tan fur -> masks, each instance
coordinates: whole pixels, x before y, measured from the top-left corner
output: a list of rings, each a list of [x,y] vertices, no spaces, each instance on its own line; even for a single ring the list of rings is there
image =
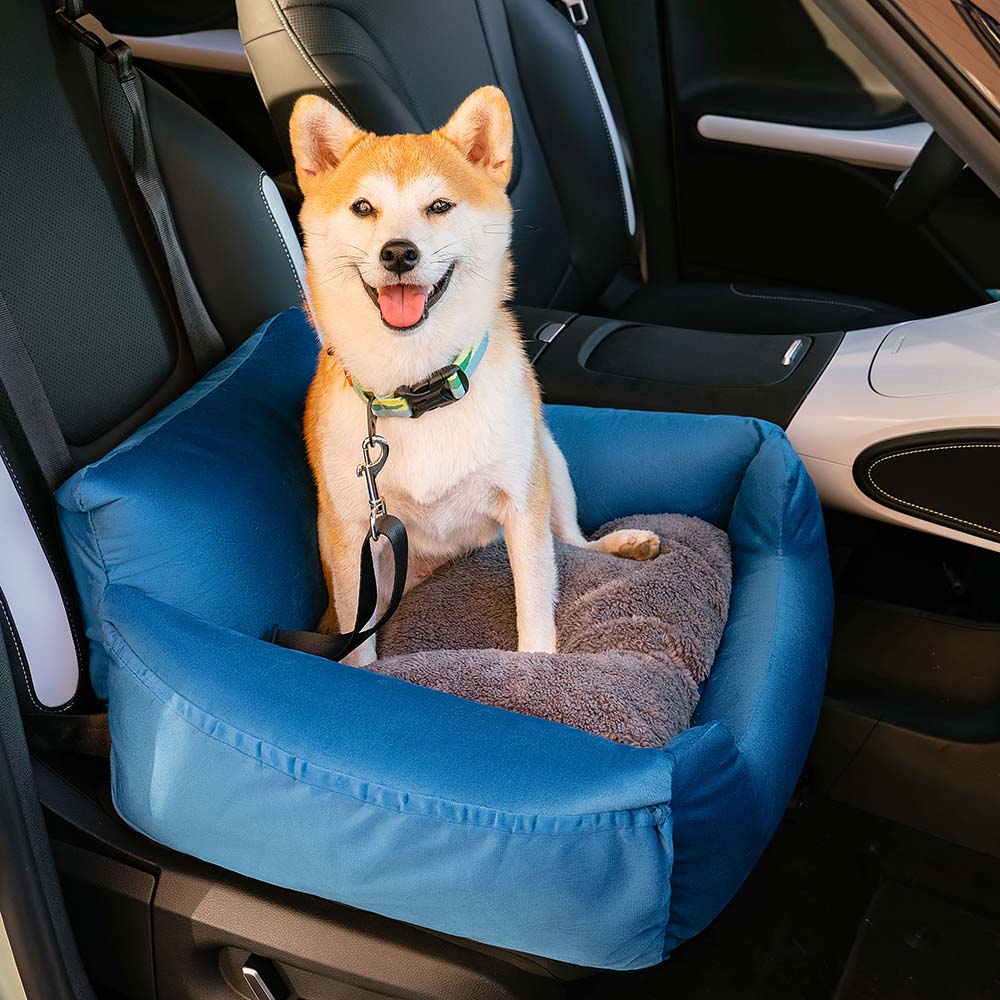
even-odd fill
[[[415,420],[382,418],[377,429],[390,443],[390,455],[377,483],[390,511],[405,521],[410,539],[409,586],[449,559],[492,541],[503,527],[514,578],[520,650],[555,650],[554,604],[557,590],[553,535],[572,544],[639,559],[655,557],[659,541],[649,532],[621,531],[590,543],[579,532],[572,486],[564,460],[543,421],[540,390],[512,314],[503,304],[511,292],[510,232],[512,211],[504,189],[511,174],[513,133],[509,107],[501,91],[490,87],[472,93],[443,128],[430,134],[381,137],[362,132],[320,97],[302,97],[295,106],[290,126],[298,180],[305,196],[302,214],[311,312],[323,347],[305,411],[305,440],[318,489],[319,543],[331,601],[319,627],[332,633],[353,624],[358,584],[358,550],[367,529],[368,507],[364,484],[354,476],[365,428],[365,407],[349,384],[348,373],[379,394],[420,379],[449,362],[489,329],[489,347],[465,399]],[[451,283],[420,325],[400,332],[386,327],[361,282],[434,285],[455,261]],[[377,255],[389,239],[412,239],[422,257],[414,272],[389,282]],[[362,666],[376,658],[372,639],[348,661]],[[425,205],[444,197],[456,207],[440,217],[427,212]],[[368,218],[357,218],[349,208],[362,197],[375,209]],[[381,595],[387,592],[386,567],[378,554]]]

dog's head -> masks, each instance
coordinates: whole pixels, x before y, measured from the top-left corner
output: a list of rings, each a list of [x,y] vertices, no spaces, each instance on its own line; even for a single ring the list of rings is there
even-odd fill
[[[378,136],[362,131],[328,101],[307,95],[296,102],[290,125],[297,178],[305,198],[301,218],[304,235],[311,303],[319,328],[349,369],[368,367],[362,358],[456,353],[479,335],[508,290],[511,208],[505,190],[511,174],[513,131],[509,106],[500,89],[485,86],[468,97],[443,128],[426,135]]]

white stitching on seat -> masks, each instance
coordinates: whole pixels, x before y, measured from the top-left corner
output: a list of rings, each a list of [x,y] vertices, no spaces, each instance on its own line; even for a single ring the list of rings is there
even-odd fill
[[[323,86],[329,92],[340,109],[354,125],[358,125],[357,121],[325,76],[321,73],[313,60],[304,49],[285,14],[280,8],[276,0],[270,0],[272,8],[282,24],[286,33],[291,39],[303,59]]]
[[[266,172],[261,171],[258,184],[259,190],[263,203],[284,251],[286,258],[303,301],[307,300],[306,295],[297,270],[279,226],[271,209],[264,190],[264,181],[267,176]]]
[[[611,125],[605,115],[595,83],[577,39],[577,52],[584,69],[584,73],[588,81],[603,124],[607,141],[609,145],[614,171],[617,177],[623,211],[626,223],[626,230],[628,233],[628,205],[622,175],[618,168],[618,160],[611,134]]]
[[[910,450],[884,456],[878,459],[870,465],[867,471],[867,477],[873,488],[887,498],[902,505],[958,523],[996,534],[1000,534],[1000,528],[981,524],[953,516],[947,513],[918,505],[894,496],[877,484],[872,476],[872,471],[877,465],[890,460],[917,454],[940,451],[980,448],[1000,448],[1000,444],[982,443],[962,444],[932,446]]]
[[[5,600],[0,600],[0,608],[6,621],[11,635],[12,643],[24,677],[27,694],[33,705],[42,712],[53,711],[45,706],[41,705],[35,696],[33,686],[26,663],[21,650],[21,642],[7,609]],[[58,711],[64,711],[64,707]]]
[[[24,509],[32,525],[46,559],[52,570],[52,565],[43,541],[45,534],[42,530],[36,518],[35,514],[21,483],[1,444],[0,447],[0,458],[15,487]],[[64,594],[62,599],[67,615],[67,619],[77,652],[78,657],[80,656],[81,646],[71,610]]]
[[[742,292],[731,283],[729,287],[732,292],[738,296],[755,299],[795,302],[804,302],[818,304],[824,304],[833,306],[858,309],[871,313],[876,312],[873,308],[855,303],[811,298],[800,296],[784,296]]]

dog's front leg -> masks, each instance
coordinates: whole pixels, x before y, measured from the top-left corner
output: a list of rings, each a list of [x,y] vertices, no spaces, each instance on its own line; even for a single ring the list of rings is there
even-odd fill
[[[519,651],[556,652],[555,607],[558,584],[553,537],[550,525],[548,483],[543,471],[538,470],[528,496],[519,502],[512,499],[508,504],[503,523],[504,532],[514,583]]]

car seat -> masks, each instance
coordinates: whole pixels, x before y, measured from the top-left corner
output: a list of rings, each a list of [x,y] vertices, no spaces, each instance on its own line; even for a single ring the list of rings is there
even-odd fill
[[[337,105],[361,127],[378,133],[423,132],[441,126],[462,100],[478,86],[498,85],[508,97],[514,118],[515,148],[510,194],[516,213],[514,235],[518,303],[698,330],[759,334],[803,334],[873,327],[913,318],[911,314],[884,303],[828,291],[754,282],[630,282],[620,277],[625,258],[642,254],[642,215],[639,194],[630,166],[629,142],[594,3],[568,5],[590,14],[586,24],[572,23],[562,12],[567,5],[539,0],[427,0],[418,4],[371,3],[366,0],[237,0],[240,30],[257,84],[290,160],[288,124],[294,101],[304,93],[319,94]],[[646,219],[646,226],[664,225],[659,219]]]
[[[780,817],[812,736],[822,691],[832,603],[819,506],[810,482],[778,428],[753,420],[560,408],[549,414],[581,489],[581,517],[590,525],[626,509],[669,507],[715,520],[731,531],[737,578],[730,624],[693,730],[646,759],[582,733],[493,709],[461,702],[453,737],[434,751],[451,775],[402,754],[393,734],[302,713],[269,666],[279,661],[314,673],[317,687],[300,678],[314,705],[335,704],[321,695],[329,684],[367,682],[358,673],[269,645],[202,606],[156,603],[142,585],[115,588],[121,609],[108,618],[138,657],[111,688],[114,796],[129,829],[113,822],[94,803],[106,799],[108,775],[72,757],[41,755],[40,786],[60,838],[62,864],[139,907],[103,911],[161,957],[148,972],[169,995],[201,997],[216,976],[274,960],[387,996],[556,996],[559,980],[581,975],[589,965],[626,969],[652,963],[710,920],[743,880]],[[91,717],[87,636],[100,645],[94,614],[83,616],[61,539],[51,492],[73,468],[110,471],[161,427],[173,432],[219,397],[229,376],[255,399],[283,397],[279,423],[295,428],[295,388],[309,377],[310,333],[295,305],[302,297],[301,253],[272,181],[242,151],[181,102],[147,79],[142,82],[149,129],[182,254],[227,358],[207,374],[181,320],[172,277],[123,150],[105,123],[116,108],[90,53],[36,0],[22,0],[0,56],[8,100],[3,103],[0,271],[6,379],[0,399],[0,498],[7,556],[0,564],[0,620],[23,711],[29,719]],[[514,865],[491,867],[500,896],[478,895],[466,879],[462,904],[456,904],[458,838],[478,836],[484,824],[463,825],[473,809],[482,820],[503,812],[471,749],[490,734],[512,744],[510,795],[531,772],[526,799],[503,820],[528,835]],[[610,912],[587,926],[587,894],[567,895],[578,931],[562,935],[554,892],[531,921],[518,922],[520,908],[530,908],[531,875],[563,876],[543,838],[564,814],[604,831],[604,846],[576,874],[579,883],[600,878],[626,912],[650,923],[621,937]],[[336,819],[297,768],[320,770],[338,758],[371,795],[390,787],[394,768],[411,769],[394,791],[417,809],[453,809],[462,822],[442,823],[407,856],[411,827],[390,824],[403,814],[365,800],[354,822]],[[381,719],[441,733],[441,695],[395,682]],[[284,774],[244,753],[259,724],[284,730],[272,748],[302,745]],[[364,852],[370,878],[342,887],[319,862],[325,845]],[[630,482],[616,473],[622,434],[636,435],[656,459]],[[66,458],[63,471],[45,461],[31,413],[42,413]],[[641,855],[617,853],[607,835],[618,826],[640,833]],[[60,497],[88,519],[96,513],[70,479]],[[152,468],[152,501],[171,492],[170,467]],[[409,882],[378,881],[380,849]],[[235,412],[224,406],[219,419],[196,424],[207,443]],[[301,491],[288,525],[308,524],[309,491]],[[127,511],[130,494],[97,502],[105,515]],[[560,746],[541,769],[530,757],[553,738]],[[274,505],[240,527],[266,532]],[[326,842],[296,841],[309,828],[325,830]],[[303,794],[310,800],[308,823],[295,820]],[[205,492],[202,517],[222,512]],[[228,576],[209,586],[241,587]],[[683,463],[689,476],[664,475]],[[189,725],[197,708],[206,726]]]

